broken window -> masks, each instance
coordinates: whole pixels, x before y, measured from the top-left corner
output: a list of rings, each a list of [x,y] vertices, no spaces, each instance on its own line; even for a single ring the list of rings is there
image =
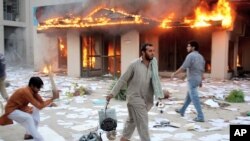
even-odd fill
[[[3,3],[4,16],[4,20],[17,21],[19,21],[20,15],[19,4],[19,0],[4,0]]]

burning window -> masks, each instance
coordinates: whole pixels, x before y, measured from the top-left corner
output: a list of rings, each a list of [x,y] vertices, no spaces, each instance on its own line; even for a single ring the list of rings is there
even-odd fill
[[[93,36],[84,36],[82,39],[82,52],[83,56],[82,61],[83,62],[82,65],[84,70],[88,68],[91,69],[95,69],[97,67],[96,64],[96,60],[95,55],[97,54],[97,50],[99,52],[97,48],[95,48],[95,41]]]
[[[83,76],[95,76],[108,74],[113,76],[115,75],[119,75],[120,73],[120,38],[118,37],[106,36],[98,34],[92,35],[83,34],[81,37],[81,56],[82,64],[81,62],[82,68]]]
[[[67,66],[67,42],[66,37],[59,37],[58,40],[58,55],[59,67],[62,68],[66,68]]]

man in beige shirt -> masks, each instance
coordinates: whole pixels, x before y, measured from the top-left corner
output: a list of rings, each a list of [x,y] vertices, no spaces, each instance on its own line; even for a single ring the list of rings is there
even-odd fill
[[[153,105],[153,98],[154,92],[152,82],[152,71],[151,66],[152,60],[154,56],[154,47],[150,44],[145,44],[141,47],[141,51],[142,55],[141,57],[132,62],[127,70],[120,78],[112,90],[110,95],[107,96],[107,101],[116,96],[120,90],[124,85],[127,85],[127,106],[129,114],[123,130],[122,136],[120,140],[123,141],[128,141],[131,137],[136,127],[138,131],[141,141],[150,141],[149,133],[148,128],[148,112]]]

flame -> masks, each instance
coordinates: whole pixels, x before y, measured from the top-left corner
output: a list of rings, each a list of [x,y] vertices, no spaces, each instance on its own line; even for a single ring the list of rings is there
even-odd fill
[[[59,44],[60,56],[65,57],[67,56],[67,50],[63,42],[62,38],[59,38]]]
[[[83,49],[83,66],[85,69],[88,65],[87,56],[87,48],[85,46]]]
[[[193,23],[192,27],[204,27],[211,26],[211,23],[208,22],[213,21],[221,21],[221,23],[222,27],[227,28],[228,28],[232,27],[233,23],[233,14],[229,3],[228,0],[219,0],[215,7],[214,7],[212,11],[208,11],[202,7],[197,7],[196,11],[195,9],[195,14],[196,18],[194,24]]]
[[[58,17],[49,19],[44,22],[39,24],[37,30],[44,30],[50,28],[79,28],[94,27],[98,26],[115,25],[134,24],[149,24],[145,22],[144,22],[141,16],[139,15],[137,15],[129,14],[123,11],[119,10],[112,9],[101,7],[99,7],[95,9],[85,17],[75,17],[72,15],[71,14],[68,18],[62,17]],[[108,17],[108,14],[113,14],[120,15],[120,17],[116,19],[121,19],[122,16],[122,20],[115,20],[110,17]],[[100,12],[104,11],[103,12],[103,13]]]
[[[172,28],[169,24],[171,23],[173,18],[174,18],[174,13],[171,13],[170,15],[161,22],[160,27],[165,28]]]
[[[212,10],[209,10],[209,7],[205,0],[202,0],[198,7],[195,10],[195,19],[191,19],[186,17],[184,17],[184,20],[180,22],[178,22],[182,24],[174,25],[172,21],[173,17],[174,16],[169,16],[162,21],[160,25],[161,28],[170,28],[174,26],[186,26],[194,28],[195,27],[208,27],[214,25],[218,25],[216,24],[220,23],[222,28],[228,29],[232,27],[233,27],[234,13],[228,0],[218,0],[218,1],[214,7],[213,6]]]
[[[210,73],[211,71],[211,64],[207,64],[207,69]]]
[[[86,68],[88,67],[93,68],[95,67],[95,61],[96,63],[95,57],[89,57],[89,55],[94,56],[95,54],[95,53],[94,49],[92,49],[90,48],[90,44],[88,43],[92,42],[89,40],[94,40],[90,37],[83,37],[83,44],[84,42],[83,47],[83,67]]]
[[[239,55],[237,55],[237,67],[241,67],[239,59]]]
[[[45,74],[48,74],[50,71],[51,73],[52,67],[50,64],[48,68],[47,64],[44,68],[43,66],[43,71],[41,71]]]

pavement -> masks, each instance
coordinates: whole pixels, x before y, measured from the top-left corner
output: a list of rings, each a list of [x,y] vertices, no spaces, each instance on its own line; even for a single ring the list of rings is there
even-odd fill
[[[250,124],[250,118],[243,113],[249,112],[250,96],[250,81],[246,80],[235,81],[205,79],[203,83],[203,87],[199,89],[202,104],[202,108],[205,116],[205,122],[193,122],[192,120],[196,115],[193,105],[190,105],[183,118],[174,109],[181,107],[186,95],[186,81],[179,79],[170,80],[169,78],[162,78],[161,82],[164,89],[170,92],[170,97],[162,101],[165,106],[161,108],[154,106],[149,112],[149,127],[151,139],[153,141],[229,141],[230,127],[231,124]],[[103,141],[108,140],[104,131],[100,130],[98,125],[99,121],[98,115],[98,111],[104,108],[105,104],[105,95],[109,93],[109,90],[113,80],[107,77],[75,78],[59,74],[55,74],[54,79],[57,86],[61,91],[60,99],[56,101],[57,107],[47,107],[41,111],[41,122],[39,127],[39,131],[46,141],[77,141],[83,135],[96,130],[102,133]],[[35,72],[31,69],[27,68],[15,68],[9,67],[7,70],[7,80],[11,85],[7,87],[7,91],[10,96],[17,88],[27,85],[28,81],[31,76],[37,75],[41,77],[45,84],[40,93],[45,99],[51,96],[51,85],[48,76],[39,72]],[[16,124],[5,126],[0,126],[0,141],[22,141],[25,131],[23,127],[15,123]],[[120,101],[113,99],[110,101],[109,108],[115,109],[118,122],[117,133],[115,141],[119,140],[122,132],[123,126],[127,116],[126,101]],[[244,91],[246,103],[227,103],[224,99],[232,89],[240,89]],[[91,94],[87,94],[76,96],[68,95],[74,92],[76,88],[81,86],[89,90]],[[136,129],[130,141],[140,141],[139,137]],[[155,129],[154,125],[162,125],[159,123],[168,123],[177,127],[167,126],[159,126]],[[1,98],[0,101],[5,104]]]

